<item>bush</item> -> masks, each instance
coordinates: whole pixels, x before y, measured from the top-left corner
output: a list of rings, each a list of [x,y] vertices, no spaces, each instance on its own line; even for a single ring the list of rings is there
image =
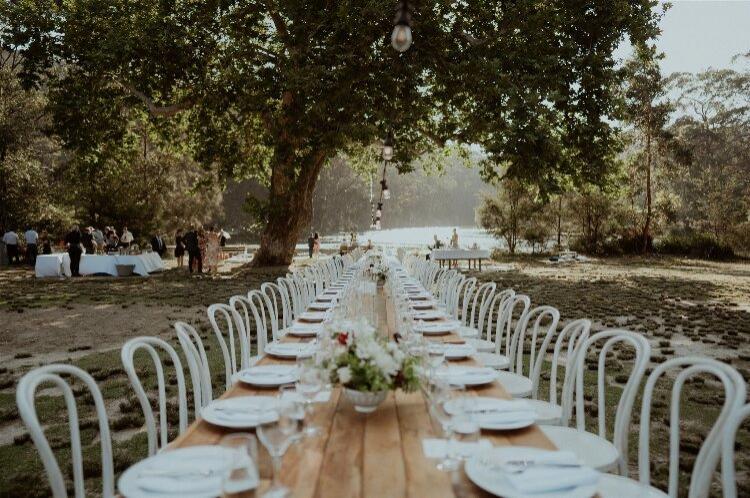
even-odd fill
[[[664,254],[694,257],[696,258],[720,260],[733,258],[735,255],[731,246],[721,242],[711,235],[706,233],[696,232],[672,232],[657,243],[656,248],[657,252]]]

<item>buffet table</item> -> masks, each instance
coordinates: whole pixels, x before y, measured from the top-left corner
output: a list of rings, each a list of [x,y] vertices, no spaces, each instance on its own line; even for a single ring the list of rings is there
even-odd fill
[[[291,491],[291,496],[336,498],[363,497],[383,498],[394,497],[475,497],[490,496],[471,482],[462,471],[452,474],[438,470],[434,462],[423,454],[422,439],[436,437],[439,432],[432,424],[425,399],[421,393],[391,392],[374,413],[368,415],[358,414],[337,388],[332,393],[329,402],[316,405],[313,422],[321,431],[321,435],[293,445],[283,459],[281,480]],[[482,437],[488,439],[496,446],[529,446],[554,450],[554,446],[536,424],[524,429],[500,432],[483,432]],[[199,419],[171,444],[172,448],[218,444],[221,438],[233,430],[213,425]],[[395,329],[392,301],[379,292],[376,298],[380,333],[391,335]],[[277,390],[258,388],[238,382],[224,394],[222,398],[256,395],[274,395]],[[470,394],[510,399],[502,385],[496,381],[491,384],[468,389]],[[261,485],[255,496],[261,496],[269,486],[270,460],[266,451],[259,446]],[[258,364],[294,364],[294,360],[287,360],[266,356]],[[456,341],[459,335],[451,334],[440,337],[445,341]],[[451,364],[474,365],[476,361],[468,359]],[[302,340],[287,336],[285,342]]]
[[[156,252],[150,252],[137,255],[82,255],[79,269],[80,275],[105,275],[118,276],[117,265],[133,265],[133,273],[145,277],[152,273],[165,270],[165,264]],[[71,277],[70,260],[68,253],[58,253],[56,254],[38,256],[35,268],[36,277]]]
[[[479,269],[481,272],[482,260],[490,259],[490,252],[487,250],[475,249],[457,249],[450,248],[446,249],[436,249],[431,252],[431,259],[437,262],[442,266],[447,262],[449,266],[457,266],[459,261],[467,260],[470,268],[472,267],[472,262],[474,262],[474,267]]]

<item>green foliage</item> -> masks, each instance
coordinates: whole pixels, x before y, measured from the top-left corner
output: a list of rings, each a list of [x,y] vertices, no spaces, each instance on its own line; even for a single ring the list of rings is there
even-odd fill
[[[480,206],[477,210],[477,220],[479,225],[492,233],[495,237],[505,239],[510,254],[515,254],[516,248],[519,241],[524,234],[536,237],[542,231],[541,224],[536,221],[543,205],[538,199],[536,189],[517,180],[511,179],[506,179],[500,185],[494,196],[485,196]]]
[[[686,231],[673,231],[657,243],[656,250],[660,253],[665,254],[717,260],[732,259],[735,255],[733,250],[730,245],[723,243],[716,239],[713,235],[706,233]]]

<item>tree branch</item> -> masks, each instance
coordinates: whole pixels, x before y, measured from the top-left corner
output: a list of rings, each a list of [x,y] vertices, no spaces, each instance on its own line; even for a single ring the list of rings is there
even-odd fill
[[[194,106],[197,102],[197,98],[191,96],[179,102],[163,106],[155,104],[152,98],[147,95],[126,82],[116,79],[115,82],[135,97],[145,104],[149,112],[152,117],[171,117]]]

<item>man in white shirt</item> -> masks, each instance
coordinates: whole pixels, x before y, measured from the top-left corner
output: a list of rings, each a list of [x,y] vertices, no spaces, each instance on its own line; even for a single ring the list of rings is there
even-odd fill
[[[24,236],[27,245],[26,254],[26,260],[31,266],[35,266],[37,256],[38,252],[37,244],[38,240],[38,233],[31,227],[25,232]]]
[[[120,242],[123,247],[129,248],[134,239],[134,238],[132,234],[128,229],[126,225],[123,229],[123,230],[122,234],[120,238]]]
[[[18,236],[13,230],[8,230],[3,234],[2,240],[6,245],[8,260],[10,264],[17,263],[19,262],[18,241]]]

